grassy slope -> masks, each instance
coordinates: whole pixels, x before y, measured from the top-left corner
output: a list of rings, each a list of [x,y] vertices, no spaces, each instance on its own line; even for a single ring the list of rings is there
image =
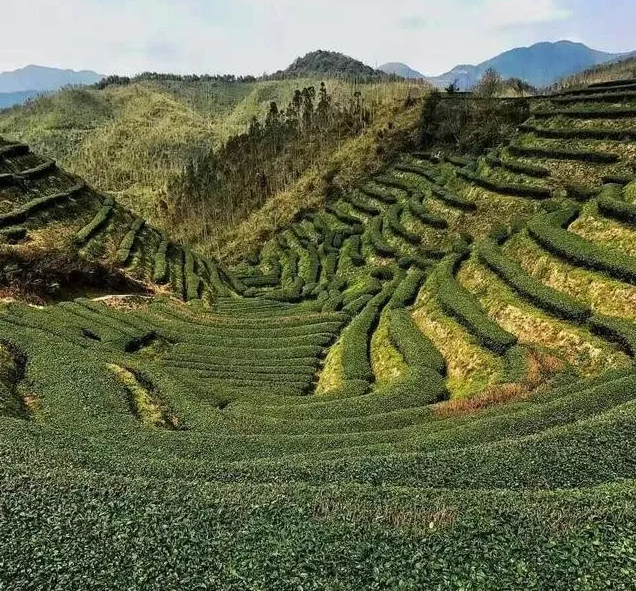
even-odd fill
[[[168,180],[183,167],[186,158],[210,147],[218,146],[232,136],[244,131],[254,117],[262,118],[273,100],[283,107],[288,104],[295,90],[310,85],[319,86],[320,79],[305,78],[289,80],[234,84],[210,82],[141,82],[126,86],[109,86],[105,90],[81,89],[65,89],[53,95],[40,98],[25,106],[0,112],[0,136],[27,142],[37,152],[55,159],[68,170],[85,178],[97,189],[114,193],[120,202],[151,221],[162,225],[162,202],[170,198],[165,192]],[[404,97],[408,91],[400,84],[373,84],[361,89],[368,103],[389,100],[394,96]],[[332,79],[328,83],[329,91],[336,102],[348,100],[354,90],[351,83]]]

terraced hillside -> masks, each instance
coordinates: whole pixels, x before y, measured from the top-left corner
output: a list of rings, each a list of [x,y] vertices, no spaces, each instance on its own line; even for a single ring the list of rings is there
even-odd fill
[[[443,153],[408,153],[354,190],[332,195],[326,208],[306,213],[264,246],[258,257],[229,269],[192,253],[19,144],[2,144],[1,194],[2,274],[6,302],[0,307],[0,557],[0,583],[11,589],[586,589],[633,589],[635,536],[636,356],[636,136],[635,80],[543,98],[509,144],[473,161]]]

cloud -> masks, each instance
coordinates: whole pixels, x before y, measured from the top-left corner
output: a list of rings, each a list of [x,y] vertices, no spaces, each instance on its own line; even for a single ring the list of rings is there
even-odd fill
[[[387,61],[403,61],[424,73],[439,73],[459,63],[477,63],[509,48],[563,35],[581,37],[584,24],[577,16],[589,2],[599,4],[600,0],[396,0],[66,0],[31,0],[27,2],[0,0],[3,4],[3,32],[0,36],[0,70],[13,69],[31,63],[64,67],[93,69],[105,73],[133,74],[143,70],[222,73],[260,73],[284,68],[297,56],[319,48],[341,51],[375,66]],[[629,22],[630,9],[626,7],[622,18]]]

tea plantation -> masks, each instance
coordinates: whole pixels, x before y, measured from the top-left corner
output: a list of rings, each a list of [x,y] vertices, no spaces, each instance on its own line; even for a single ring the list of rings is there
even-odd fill
[[[156,589],[319,590],[423,589],[440,590],[632,590],[636,588],[636,157],[636,81],[618,81],[534,100],[532,115],[505,146],[472,160],[443,153],[405,153],[355,190],[334,193],[324,209],[308,212],[265,244],[258,257],[230,268],[194,253],[22,145],[5,139],[0,145],[0,260],[3,294],[0,315],[0,590]]]

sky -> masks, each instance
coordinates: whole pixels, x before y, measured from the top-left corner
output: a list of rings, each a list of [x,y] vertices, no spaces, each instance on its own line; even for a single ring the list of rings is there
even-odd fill
[[[401,61],[427,75],[440,74],[458,64],[479,63],[508,49],[538,42],[564,39],[583,42],[596,49],[617,52],[636,50],[633,26],[636,21],[636,1],[630,0],[427,0],[0,0],[3,25],[0,37],[0,72],[33,64],[129,75],[149,70],[161,72],[259,74],[284,69],[298,56],[317,49],[341,51],[375,67],[389,61]]]

